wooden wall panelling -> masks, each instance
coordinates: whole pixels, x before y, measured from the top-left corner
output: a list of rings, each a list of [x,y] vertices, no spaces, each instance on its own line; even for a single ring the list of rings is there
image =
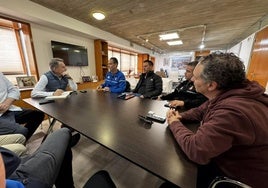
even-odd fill
[[[210,54],[210,50],[206,50],[202,51],[195,51],[195,60],[199,60],[201,57],[206,56]]]
[[[251,59],[249,67],[247,74],[247,78],[250,80],[254,80],[258,82],[265,88],[268,81],[268,33],[268,27],[267,27],[256,33],[255,40],[253,46]]]
[[[96,89],[99,85],[103,83],[103,81],[98,81],[100,82],[90,82],[78,83],[78,90],[92,89]]]
[[[33,90],[29,89],[27,90],[20,90],[21,98],[18,100],[14,102],[14,105],[24,108],[32,109],[36,109],[35,108],[28,104],[23,101],[23,99],[28,98],[32,97],[31,96],[31,91]]]
[[[149,60],[150,58],[149,54],[138,54],[138,74],[144,73],[143,72],[143,63],[145,60]]]
[[[96,75],[98,76],[99,80],[103,80],[104,79],[106,74],[108,71],[108,43],[99,39],[98,39],[94,41],[95,58],[96,68]]]

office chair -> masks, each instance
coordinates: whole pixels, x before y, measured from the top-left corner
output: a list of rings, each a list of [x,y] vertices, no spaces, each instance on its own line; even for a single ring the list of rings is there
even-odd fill
[[[211,183],[209,187],[210,188],[222,188],[220,187],[229,188],[253,188],[243,183],[236,180],[231,179],[227,177],[219,176],[220,177],[216,177]]]
[[[131,86],[129,82],[129,81],[126,80],[126,85],[125,92],[131,92]]]
[[[104,170],[101,170],[97,172],[92,176],[91,176],[83,187],[84,188],[116,188],[116,186],[110,176],[108,172]]]

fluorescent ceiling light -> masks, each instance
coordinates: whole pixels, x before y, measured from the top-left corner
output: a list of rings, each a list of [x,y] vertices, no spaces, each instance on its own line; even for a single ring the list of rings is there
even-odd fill
[[[180,40],[175,40],[177,41],[168,41],[167,44],[171,46],[172,45],[180,45],[184,43]]]
[[[172,33],[159,35],[161,41],[162,40],[168,40],[175,39],[179,38],[179,37],[178,33],[174,32],[176,33]]]
[[[95,12],[91,15],[96,19],[98,20],[102,20],[106,17],[105,16],[103,13],[99,12]]]

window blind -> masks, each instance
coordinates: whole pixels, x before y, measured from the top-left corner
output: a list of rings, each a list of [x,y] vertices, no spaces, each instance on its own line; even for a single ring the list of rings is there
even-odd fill
[[[21,59],[19,50],[15,33],[13,29],[4,28],[0,28],[0,68],[1,72],[6,73],[22,73],[24,72]]]

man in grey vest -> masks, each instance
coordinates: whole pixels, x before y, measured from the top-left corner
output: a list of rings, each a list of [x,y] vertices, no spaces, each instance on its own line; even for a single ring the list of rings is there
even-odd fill
[[[58,96],[68,89],[75,91],[77,90],[77,85],[70,76],[70,75],[66,73],[67,68],[66,67],[64,63],[63,59],[58,58],[54,58],[49,62],[50,70],[40,77],[40,79],[36,85],[35,86],[31,93],[31,97],[34,98],[52,96]],[[80,138],[80,135],[81,134],[77,133],[72,136],[72,141],[71,145],[73,146],[77,144]],[[66,125],[62,125],[62,127],[66,127]]]
[[[77,90],[77,85],[73,80],[66,72],[67,69],[62,59],[58,58],[54,58],[49,62],[50,70],[40,77],[40,79],[32,91],[31,96],[33,98],[42,97],[53,96],[51,95],[57,96],[62,94],[68,87],[73,91]]]

